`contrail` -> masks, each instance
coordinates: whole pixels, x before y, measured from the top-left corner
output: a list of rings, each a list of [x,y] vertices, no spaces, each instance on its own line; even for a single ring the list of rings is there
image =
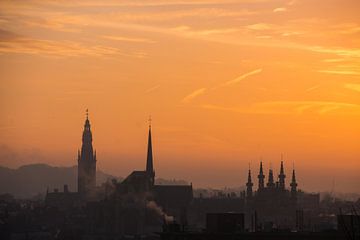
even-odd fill
[[[239,82],[250,76],[257,74],[263,71],[262,70],[261,68],[259,69],[257,69],[252,71],[239,76],[240,77],[238,77],[223,84],[223,86],[227,86],[238,83]]]
[[[198,96],[203,94],[206,90],[206,88],[202,88],[197,90],[196,90],[190,94],[188,95],[184,98],[183,98],[182,102],[184,103],[188,103],[189,102],[194,98]]]

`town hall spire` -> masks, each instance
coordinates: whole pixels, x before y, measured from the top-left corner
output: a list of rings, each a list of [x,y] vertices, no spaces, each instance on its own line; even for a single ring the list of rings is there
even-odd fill
[[[91,125],[89,120],[89,116],[88,109],[86,109],[86,118],[82,138],[82,146],[80,151],[78,151],[78,193],[85,195],[94,190],[96,185],[96,154],[94,154],[92,143],[92,138]]]

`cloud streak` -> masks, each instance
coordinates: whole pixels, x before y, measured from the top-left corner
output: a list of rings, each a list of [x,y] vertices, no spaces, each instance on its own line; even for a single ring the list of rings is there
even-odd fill
[[[287,9],[283,7],[278,7],[280,8],[276,8],[272,11],[275,13],[286,12],[287,10]]]
[[[360,84],[353,84],[347,83],[349,84],[345,84],[344,86],[347,90],[348,89],[355,91],[360,92]]]
[[[242,107],[229,107],[210,104],[206,104],[199,106],[205,109],[225,111],[241,113],[246,114],[320,114],[318,115],[339,113],[349,115],[360,115],[360,105],[356,104],[340,102],[324,101],[270,101],[266,102],[261,102],[255,103],[251,105]]]
[[[131,37],[117,36],[103,36],[104,40],[105,39],[116,41],[128,42],[137,43],[155,43],[157,42],[146,38],[135,38]]]
[[[207,89],[205,88],[201,88],[199,89],[198,89],[194,91],[182,99],[182,103],[188,103],[195,98],[203,94],[204,94]]]
[[[257,69],[247,73],[243,74],[236,78],[232,80],[228,81],[221,86],[227,86],[232,85],[238,83],[243,80],[253,75],[254,75],[258,74],[262,72],[262,68],[258,69]]]
[[[160,85],[155,85],[157,86],[154,86],[146,90],[145,89],[145,93],[150,93],[160,88]]]

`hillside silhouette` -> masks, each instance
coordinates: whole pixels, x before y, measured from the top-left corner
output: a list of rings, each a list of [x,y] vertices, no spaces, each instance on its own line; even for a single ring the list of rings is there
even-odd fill
[[[55,187],[62,191],[64,183],[68,185],[70,191],[77,191],[77,166],[63,167],[56,167],[45,164],[31,164],[22,166],[16,169],[12,169],[5,167],[0,167],[0,193],[8,193],[18,198],[29,198],[39,194],[45,194],[48,187],[52,191]],[[122,177],[116,177],[101,171],[97,171],[97,186],[109,179],[115,178],[122,181]]]

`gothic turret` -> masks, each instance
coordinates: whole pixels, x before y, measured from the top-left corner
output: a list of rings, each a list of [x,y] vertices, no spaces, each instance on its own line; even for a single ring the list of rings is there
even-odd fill
[[[296,199],[297,189],[298,183],[297,185],[295,174],[295,169],[293,169],[292,178],[291,185],[290,183],[291,191],[291,197],[294,199]]]
[[[260,191],[264,189],[264,183],[265,175],[263,173],[263,169],[262,162],[260,162],[260,169],[258,177],[258,190]]]
[[[283,190],[285,190],[285,180],[286,176],[284,172],[283,161],[281,161],[281,163],[280,174],[278,175],[279,179],[279,188]]]
[[[151,184],[154,184],[155,172],[153,168],[153,160],[152,145],[151,128],[151,117],[149,120],[149,125],[148,142],[147,159],[146,167],[146,171],[149,176],[150,176],[151,180]]]
[[[267,187],[270,188],[276,187],[275,186],[273,174],[273,171],[270,167],[269,172]]]
[[[94,190],[96,185],[96,154],[94,154],[92,143],[92,135],[90,122],[88,116],[88,110],[86,110],[86,118],[84,126],[83,134],[82,139],[82,148],[78,152],[78,192],[83,195],[85,195]]]
[[[248,176],[248,180],[246,184],[247,189],[246,190],[247,197],[250,198],[252,197],[253,193],[252,189],[253,185],[251,177],[251,171],[249,167]]]

